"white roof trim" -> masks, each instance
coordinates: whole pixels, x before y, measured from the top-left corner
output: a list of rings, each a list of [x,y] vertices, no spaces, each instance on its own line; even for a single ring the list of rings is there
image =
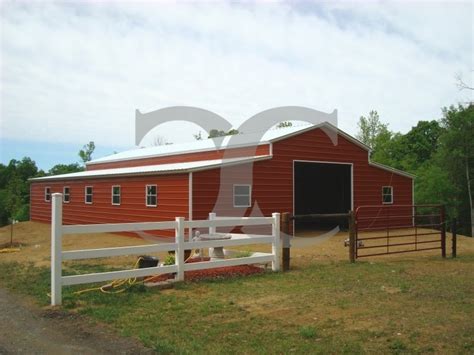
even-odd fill
[[[167,174],[186,173],[217,168],[237,165],[264,160],[271,159],[272,155],[266,155],[262,156],[244,157],[226,159],[221,159],[164,164],[144,166],[120,168],[94,170],[43,177],[30,179],[30,181],[36,182],[58,180],[69,180],[112,177],[119,176],[132,176],[137,175],[141,176],[146,175],[160,175]]]
[[[406,177],[413,179],[417,176],[400,170],[395,168],[390,167],[386,165],[379,163],[370,161],[370,157],[369,160],[369,165],[378,168]]]

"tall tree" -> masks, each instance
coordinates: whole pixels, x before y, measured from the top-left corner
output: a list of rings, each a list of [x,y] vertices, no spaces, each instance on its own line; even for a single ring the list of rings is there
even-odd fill
[[[90,142],[82,147],[84,148],[80,150],[79,153],[78,153],[81,159],[84,164],[90,161],[93,153],[95,149],[95,145],[93,141],[90,141]]]
[[[43,171],[38,171],[38,169],[35,162],[27,157],[22,158],[24,159],[18,160],[12,159],[7,166],[3,165],[0,166],[0,224],[2,225],[7,223],[9,218],[13,218],[21,220],[27,220],[29,217],[29,183],[28,179],[37,175]]]
[[[445,132],[440,136],[440,158],[443,168],[447,170],[453,183],[458,184],[461,188],[461,193],[458,198],[464,203],[460,210],[461,218],[465,217],[464,211],[468,211],[467,216],[470,220],[471,228],[471,235],[474,236],[474,204],[473,197],[474,189],[473,187],[474,181],[474,105],[465,106],[460,105],[457,107],[452,106],[448,109],[443,110],[444,117],[441,122]]]
[[[21,180],[19,176],[14,175],[9,181],[5,189],[6,193],[4,199],[5,197],[5,208],[8,217],[12,219],[17,218],[17,214],[21,207],[22,206],[25,194],[25,187],[27,187],[27,183]]]
[[[406,134],[395,133],[387,140],[383,139],[383,133],[377,140],[377,146],[372,157],[373,160],[396,168],[414,173],[424,164],[430,163],[431,158],[438,148],[439,142],[439,138],[443,129],[437,121],[421,121]]]
[[[356,136],[356,138],[371,148],[372,151],[375,152],[379,146],[383,144],[388,141],[391,137],[392,133],[388,129],[388,125],[381,122],[378,112],[372,109],[367,117],[361,116],[358,123],[359,131]]]

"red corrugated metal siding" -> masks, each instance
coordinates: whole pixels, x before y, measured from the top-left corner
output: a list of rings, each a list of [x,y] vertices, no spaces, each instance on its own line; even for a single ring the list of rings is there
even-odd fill
[[[63,218],[64,224],[118,223],[174,220],[176,216],[188,217],[188,185],[189,181],[188,174],[136,177],[130,177],[103,179],[79,180],[31,183],[31,221],[51,222],[51,202],[44,202],[44,187],[50,186],[52,193],[63,192],[63,186],[70,186],[70,203],[63,203]],[[145,201],[145,188],[146,184],[156,184],[158,188],[158,207],[147,207]],[[121,205],[111,205],[111,185],[121,185]],[[93,186],[93,204],[84,204],[84,186]],[[158,231],[153,234],[162,235],[174,235],[174,232]]]
[[[247,147],[230,149],[226,151],[222,150],[209,151],[205,152],[179,154],[175,155],[131,160],[114,162],[93,164],[87,165],[87,170],[94,170],[116,168],[130,167],[150,165],[174,163],[207,160],[222,159],[225,151],[226,158],[251,156],[258,155],[269,155],[269,144],[263,144],[255,148],[253,147]]]
[[[353,180],[354,208],[363,205],[379,205],[382,201],[381,187],[387,185],[393,186],[394,196],[394,204],[412,204],[412,179],[369,165],[367,151],[339,135],[338,144],[334,145],[326,134],[320,129],[316,129],[273,143],[273,159],[257,162],[253,166],[253,181],[248,181],[244,171],[252,165],[248,164],[224,168],[224,173],[231,177],[221,185],[221,169],[215,169],[193,173],[193,220],[206,219],[214,207],[220,186],[223,190],[223,202],[216,212],[220,215],[249,215],[253,208],[233,208],[232,184],[245,183],[252,184],[252,207],[257,205],[266,217],[273,212],[293,212],[293,160],[300,160],[353,163]],[[172,220],[177,216],[188,217],[188,174],[177,174],[164,176],[129,177],[87,180],[65,182],[33,183],[31,191],[31,220],[50,222],[50,203],[44,202],[44,186],[51,186],[53,192],[62,192],[62,187],[66,185],[71,186],[71,203],[64,205],[64,223],[106,223]],[[210,156],[211,152],[159,158],[155,161],[146,160],[151,164],[214,158]],[[158,198],[159,206],[155,208],[145,206],[145,185],[155,183],[159,186]],[[119,207],[111,205],[111,187],[119,183],[122,187],[122,203]],[[94,205],[84,204],[84,188],[87,184],[94,186]],[[262,146],[257,149],[257,155],[269,153],[269,146]],[[120,162],[121,166],[135,166],[139,160],[125,162]],[[250,148],[246,148],[246,153],[253,155]],[[215,153],[222,158],[223,151]],[[234,153],[243,154],[243,149]]]
[[[353,163],[353,178],[354,208],[361,205],[378,205],[382,203],[382,186],[388,185],[393,186],[394,204],[412,204],[412,179],[369,165],[367,151],[339,135],[337,145],[333,144],[327,135],[320,129],[316,129],[273,143],[273,159],[254,163],[252,192],[253,206],[256,200],[264,215],[268,216],[273,212],[293,212],[293,160],[302,160]],[[206,218],[207,214],[213,209],[219,186],[220,169],[193,173],[193,219]],[[228,203],[224,206],[220,206],[217,214],[224,214],[235,215],[240,209],[232,207],[232,184],[239,183],[251,183],[243,177],[239,176],[242,166],[226,168],[231,170],[235,178],[224,185],[224,192],[230,196],[224,198]],[[251,208],[246,208],[246,215],[250,214]]]

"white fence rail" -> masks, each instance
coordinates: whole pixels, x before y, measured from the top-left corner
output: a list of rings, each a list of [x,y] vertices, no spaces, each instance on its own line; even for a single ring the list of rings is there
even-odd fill
[[[183,217],[176,217],[175,221],[113,224],[63,225],[62,216],[62,194],[55,192],[52,196],[51,260],[51,305],[60,305],[62,301],[62,286],[97,282],[172,273],[176,273],[175,280],[180,281],[184,280],[184,272],[188,271],[249,264],[272,263],[272,271],[278,271],[280,267],[280,213],[273,213],[272,217],[216,217],[214,213],[209,214],[209,220],[186,221]],[[170,230],[175,229],[175,239],[169,243],[152,244],[136,246],[90,249],[84,250],[62,251],[62,235],[73,234],[111,232],[127,232],[151,230]],[[62,260],[74,260],[162,252],[175,250],[175,264],[163,266],[78,275],[62,276]],[[252,244],[272,244],[272,253],[256,253],[248,257],[185,263],[184,250],[247,245]],[[210,236],[216,234],[216,227],[254,226],[255,225],[272,225],[272,235],[231,234],[231,239],[211,240],[195,240],[185,241],[184,231],[188,228],[208,228]]]

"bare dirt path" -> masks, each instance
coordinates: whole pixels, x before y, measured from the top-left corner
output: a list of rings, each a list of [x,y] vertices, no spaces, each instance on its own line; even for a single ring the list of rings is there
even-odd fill
[[[91,324],[85,319],[79,316],[69,314],[53,309],[40,309],[32,304],[26,299],[21,298],[0,288],[0,354],[112,354],[150,354],[154,351],[142,346],[139,342],[129,338],[122,338],[114,334],[108,329],[101,326]]]

